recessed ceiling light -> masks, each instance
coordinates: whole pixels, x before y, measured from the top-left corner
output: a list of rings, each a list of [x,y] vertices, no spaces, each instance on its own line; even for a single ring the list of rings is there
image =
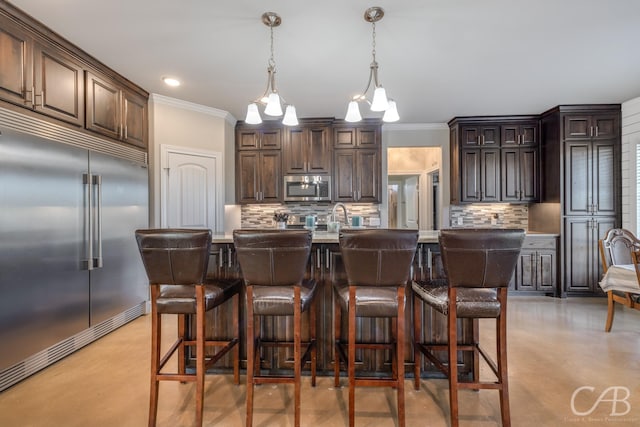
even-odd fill
[[[169,86],[175,87],[180,85],[181,84],[180,81],[174,78],[168,77],[163,77],[163,82]]]

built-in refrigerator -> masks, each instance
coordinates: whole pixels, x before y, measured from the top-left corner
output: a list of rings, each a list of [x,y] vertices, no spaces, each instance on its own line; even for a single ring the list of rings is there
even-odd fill
[[[134,230],[148,227],[148,172],[146,154],[103,139],[60,127],[29,117],[17,117],[3,109],[0,113],[0,344],[0,391],[16,382],[143,313],[148,296],[148,284],[135,241]]]

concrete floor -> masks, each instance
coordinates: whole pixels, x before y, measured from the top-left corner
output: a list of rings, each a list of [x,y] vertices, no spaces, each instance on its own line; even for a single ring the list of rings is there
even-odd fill
[[[509,302],[509,340],[508,344],[512,425],[517,426],[561,426],[640,425],[640,312],[618,307],[612,333],[605,333],[606,300],[601,298],[582,298],[510,297]],[[146,426],[148,412],[150,319],[146,316],[136,320],[0,394],[0,426]],[[302,390],[302,426],[343,426],[347,424],[348,393],[346,387],[334,390],[332,378],[322,376],[314,389],[306,376]],[[245,419],[245,385],[234,386],[230,375],[207,376],[204,415],[206,426],[243,426]],[[412,380],[406,380],[406,409],[408,426],[448,426],[448,387],[446,380],[423,380],[420,391],[413,391]],[[262,385],[256,391],[254,426],[293,426],[292,385]],[[358,388],[356,392],[356,425],[361,426],[397,426],[395,390],[383,388]],[[190,426],[194,419],[194,385],[169,382],[160,385],[159,426]],[[492,426],[501,425],[497,391],[460,391],[461,426]],[[483,321],[481,325],[481,340],[488,350],[494,341],[493,322]],[[165,328],[167,336],[175,331]]]

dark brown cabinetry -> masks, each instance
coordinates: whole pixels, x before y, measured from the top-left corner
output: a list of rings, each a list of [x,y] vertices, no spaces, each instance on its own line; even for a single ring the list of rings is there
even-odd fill
[[[87,72],[87,114],[86,125],[88,129],[114,139],[120,140],[143,148],[147,148],[147,102],[145,98],[135,94],[120,86],[115,82],[105,77]]]
[[[285,132],[285,137],[283,143],[283,168],[285,174],[331,175],[332,153],[331,132],[330,122],[306,123],[301,119],[302,126],[287,128]]]
[[[556,237],[550,237],[532,236],[528,235],[525,239],[515,273],[515,281],[512,288],[517,291],[537,292],[555,295],[556,291],[557,263],[557,248]]]
[[[348,202],[379,203],[381,199],[381,126],[378,123],[355,127],[340,124],[334,127],[334,182],[333,200],[337,202]]]
[[[8,18],[0,14],[0,99],[25,107],[78,126],[84,125],[84,76],[83,65],[70,55],[55,47],[50,46],[38,39],[36,35],[25,30]]]
[[[249,125],[238,125],[236,129],[236,201],[241,204],[252,203],[277,203],[282,201],[282,182],[283,182],[281,149],[282,145],[282,129],[275,125],[270,124],[260,128]]]
[[[0,100],[91,131],[146,149],[148,128],[147,107],[148,94],[115,73],[38,22],[4,2],[0,7]]]
[[[597,241],[608,229],[621,226],[620,119],[620,104],[607,105],[587,105],[559,106],[544,113],[541,118],[542,146],[541,154],[545,178],[542,190],[542,202],[560,203],[561,251],[559,251],[562,283],[561,294],[574,293],[600,293],[598,285],[602,272],[598,256]]]
[[[451,139],[451,203],[504,202],[533,202],[539,199],[539,127],[537,119],[533,116],[489,116],[487,117],[468,117],[454,118],[449,122]]]

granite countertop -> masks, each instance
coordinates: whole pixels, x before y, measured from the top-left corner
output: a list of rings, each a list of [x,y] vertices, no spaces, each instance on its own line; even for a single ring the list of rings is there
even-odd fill
[[[313,233],[313,243],[320,244],[325,244],[338,243],[338,233],[331,233],[324,231],[317,231]],[[420,230],[418,243],[437,243],[438,239],[439,231],[435,230]],[[231,233],[221,233],[213,235],[212,243],[217,244],[233,243],[233,237]],[[542,237],[557,237],[559,234],[532,231],[528,231],[527,235]]]

